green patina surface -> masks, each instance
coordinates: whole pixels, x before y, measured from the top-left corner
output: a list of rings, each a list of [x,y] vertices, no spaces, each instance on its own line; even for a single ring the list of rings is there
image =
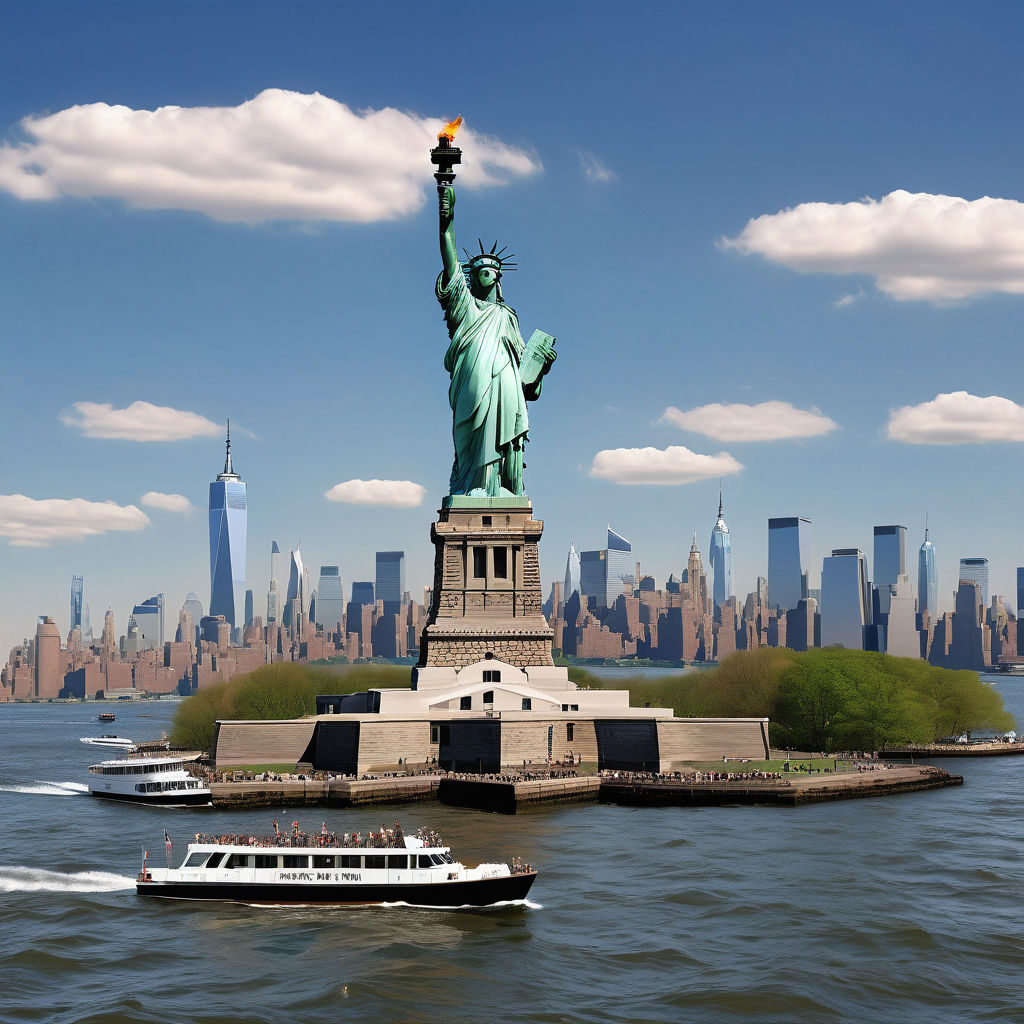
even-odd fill
[[[555,359],[554,337],[536,331],[527,343],[523,340],[516,311],[504,302],[501,288],[502,270],[507,268],[509,257],[494,249],[469,256],[464,265],[458,259],[454,228],[455,190],[449,185],[439,185],[439,233],[443,267],[435,285],[435,294],[442,307],[450,339],[444,362],[450,376],[449,398],[453,413],[454,460],[450,481],[451,497],[496,498],[526,497],[523,482],[524,452],[529,430],[527,402],[540,398],[542,379]]]

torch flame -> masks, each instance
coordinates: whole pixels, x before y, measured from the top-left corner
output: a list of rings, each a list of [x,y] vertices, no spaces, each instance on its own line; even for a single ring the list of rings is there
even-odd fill
[[[460,126],[464,120],[460,114],[456,119],[446,124],[438,134],[438,140],[446,138],[451,142]]]

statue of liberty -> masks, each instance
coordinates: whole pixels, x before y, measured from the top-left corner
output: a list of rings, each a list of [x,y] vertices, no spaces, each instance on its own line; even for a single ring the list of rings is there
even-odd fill
[[[529,428],[527,402],[540,398],[542,379],[555,359],[554,338],[538,330],[525,345],[515,311],[504,302],[501,287],[503,271],[516,269],[496,242],[488,253],[481,242],[479,254],[467,254],[464,264],[458,260],[454,231],[455,188],[438,183],[440,244],[443,267],[434,290],[442,307],[451,340],[443,362],[451,377],[449,397],[453,413],[453,435],[455,454],[449,493],[494,498],[525,495],[523,482],[524,450]]]

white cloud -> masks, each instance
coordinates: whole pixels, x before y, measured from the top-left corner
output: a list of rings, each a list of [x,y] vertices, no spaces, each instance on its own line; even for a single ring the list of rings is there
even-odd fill
[[[1000,441],[1024,442],[1024,407],[1008,399],[997,396],[980,397],[960,391],[955,393],[940,394],[933,400],[916,405],[902,407],[891,411],[887,431],[887,439],[912,444],[926,444],[943,445]]]
[[[845,204],[812,202],[752,219],[735,239],[721,238],[721,245],[761,256],[801,272],[862,273],[873,276],[879,289],[899,301],[922,300],[942,304],[990,292],[1024,294],[1024,202],[986,197],[973,200],[942,195],[916,194],[897,189],[879,200],[869,198]]]
[[[76,402],[60,416],[61,422],[70,427],[81,430],[84,436],[92,438],[127,440],[142,442],[183,440],[195,437],[216,436],[222,433],[224,428],[197,413],[158,406],[139,400],[122,409],[115,409],[110,403]]]
[[[714,456],[697,454],[683,446],[671,446],[664,450],[651,447],[639,448],[623,448],[599,451],[594,457],[590,472],[590,476],[625,485],[679,485],[736,473],[744,467],[731,456],[724,452]]]
[[[856,292],[845,294],[832,303],[837,308],[845,308],[864,298],[866,293],[862,289],[858,288]]]
[[[149,491],[141,497],[140,504],[165,511],[185,514],[186,516],[194,509],[188,498],[180,494]]]
[[[722,441],[768,441],[816,436],[826,433],[836,428],[836,423],[815,408],[801,410],[784,401],[768,401],[754,405],[739,403],[718,403],[701,406],[685,412],[671,406],[666,409],[660,420]]]
[[[412,508],[420,505],[426,492],[425,487],[410,481],[385,480],[375,479],[367,480],[353,479],[337,484],[325,493],[327,500],[343,503],[401,508]]]
[[[604,184],[613,182],[617,180],[617,175],[601,160],[591,152],[580,150],[579,156],[585,177],[590,181]]]
[[[7,537],[12,546],[45,547],[56,541],[77,541],[86,537],[114,531],[138,531],[151,523],[148,517],[135,505],[121,506],[111,501],[96,502],[83,499],[33,499],[20,494],[0,495],[0,536]]]
[[[316,93],[311,95],[269,88],[236,107],[163,107],[150,111],[99,103],[71,107],[50,115],[25,117],[20,124],[26,140],[0,145],[0,188],[24,200],[52,200],[63,196],[119,198],[136,207],[196,211],[221,221],[257,222],[273,219],[327,220],[365,222],[394,219],[414,213],[423,205],[433,169],[427,156],[444,121],[387,108],[354,112],[342,103]],[[496,185],[539,172],[541,163],[529,153],[463,127],[457,136],[466,160],[457,181],[470,187]]]

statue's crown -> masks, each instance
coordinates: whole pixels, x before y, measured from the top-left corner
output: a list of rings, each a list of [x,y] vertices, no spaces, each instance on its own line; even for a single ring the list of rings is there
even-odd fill
[[[481,266],[491,266],[500,273],[517,269],[517,264],[509,262],[515,258],[514,252],[505,255],[506,245],[498,251],[496,241],[488,252],[484,247],[482,242],[478,237],[478,243],[480,247],[480,252],[472,255],[467,249],[463,249],[466,259],[463,263],[464,271],[468,277],[474,268]]]

